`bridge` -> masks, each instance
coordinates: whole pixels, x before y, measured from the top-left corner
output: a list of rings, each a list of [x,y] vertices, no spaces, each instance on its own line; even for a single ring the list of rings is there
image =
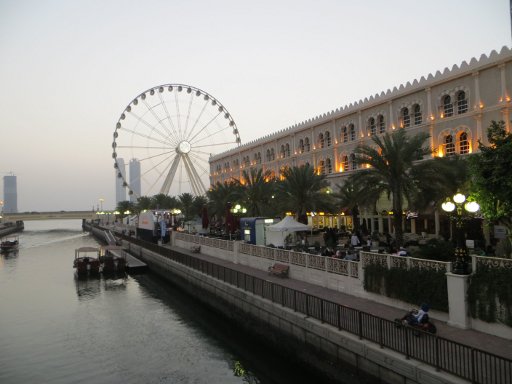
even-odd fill
[[[45,212],[35,212],[13,213],[3,213],[1,217],[2,217],[2,221],[21,221],[44,220],[71,220],[84,219],[91,220],[99,218],[98,214],[94,211],[67,211]]]

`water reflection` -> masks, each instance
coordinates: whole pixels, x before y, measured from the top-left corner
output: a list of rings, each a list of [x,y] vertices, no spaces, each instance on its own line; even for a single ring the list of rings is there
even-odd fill
[[[107,277],[97,276],[78,276],[76,273],[74,276],[76,291],[79,300],[90,300],[101,294],[104,291],[121,291],[126,290],[128,278],[128,276],[124,274],[120,276],[111,276]]]
[[[77,295],[80,300],[88,300],[92,299],[101,293],[101,277],[97,277],[79,276],[75,274],[74,276]]]

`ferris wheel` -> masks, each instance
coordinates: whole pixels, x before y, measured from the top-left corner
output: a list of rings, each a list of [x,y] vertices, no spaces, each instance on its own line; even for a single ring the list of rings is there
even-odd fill
[[[185,84],[165,84],[148,89],[135,97],[119,116],[113,136],[112,154],[117,172],[117,177],[121,178],[130,195],[141,196],[152,196],[157,194],[178,195],[186,192],[198,196],[205,193],[209,184],[209,158],[212,154],[219,153],[240,145],[241,141],[237,126],[226,108],[216,98],[202,90]],[[128,173],[125,168],[125,161],[130,161]]]

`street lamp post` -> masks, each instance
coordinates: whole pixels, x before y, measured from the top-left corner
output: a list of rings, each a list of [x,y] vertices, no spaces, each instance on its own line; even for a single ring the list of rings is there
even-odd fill
[[[477,212],[480,207],[475,201],[466,202],[466,196],[460,193],[456,193],[452,198],[447,198],[445,202],[442,204],[442,208],[445,212],[452,213],[451,217],[455,222],[456,232],[455,234],[456,238],[455,259],[452,272],[455,274],[461,274],[465,275],[470,273],[468,258],[468,251],[465,240],[464,221],[468,216],[465,212],[472,214]]]
[[[231,241],[231,237],[232,231],[236,231],[239,227],[240,223],[239,225],[240,216],[244,215],[247,211],[247,209],[239,204],[237,204],[231,208],[230,211],[236,219],[235,223],[234,221],[234,227],[236,228],[231,228],[230,231],[229,236],[230,234],[230,239]]]

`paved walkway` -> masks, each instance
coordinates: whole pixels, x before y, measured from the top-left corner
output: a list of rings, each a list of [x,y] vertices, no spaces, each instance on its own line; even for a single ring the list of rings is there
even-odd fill
[[[341,304],[345,306],[391,320],[405,315],[403,310],[366,299],[353,296],[330,289],[291,278],[281,278],[269,275],[267,272],[244,265],[234,263],[202,254],[193,253],[188,249],[166,245],[171,249],[220,265],[266,280],[271,281],[296,290],[307,292],[315,296]],[[466,329],[466,330],[450,326],[446,323],[438,320],[434,320],[437,330],[437,334],[441,337],[451,340],[495,354],[512,360],[512,340],[509,340],[473,330]]]

